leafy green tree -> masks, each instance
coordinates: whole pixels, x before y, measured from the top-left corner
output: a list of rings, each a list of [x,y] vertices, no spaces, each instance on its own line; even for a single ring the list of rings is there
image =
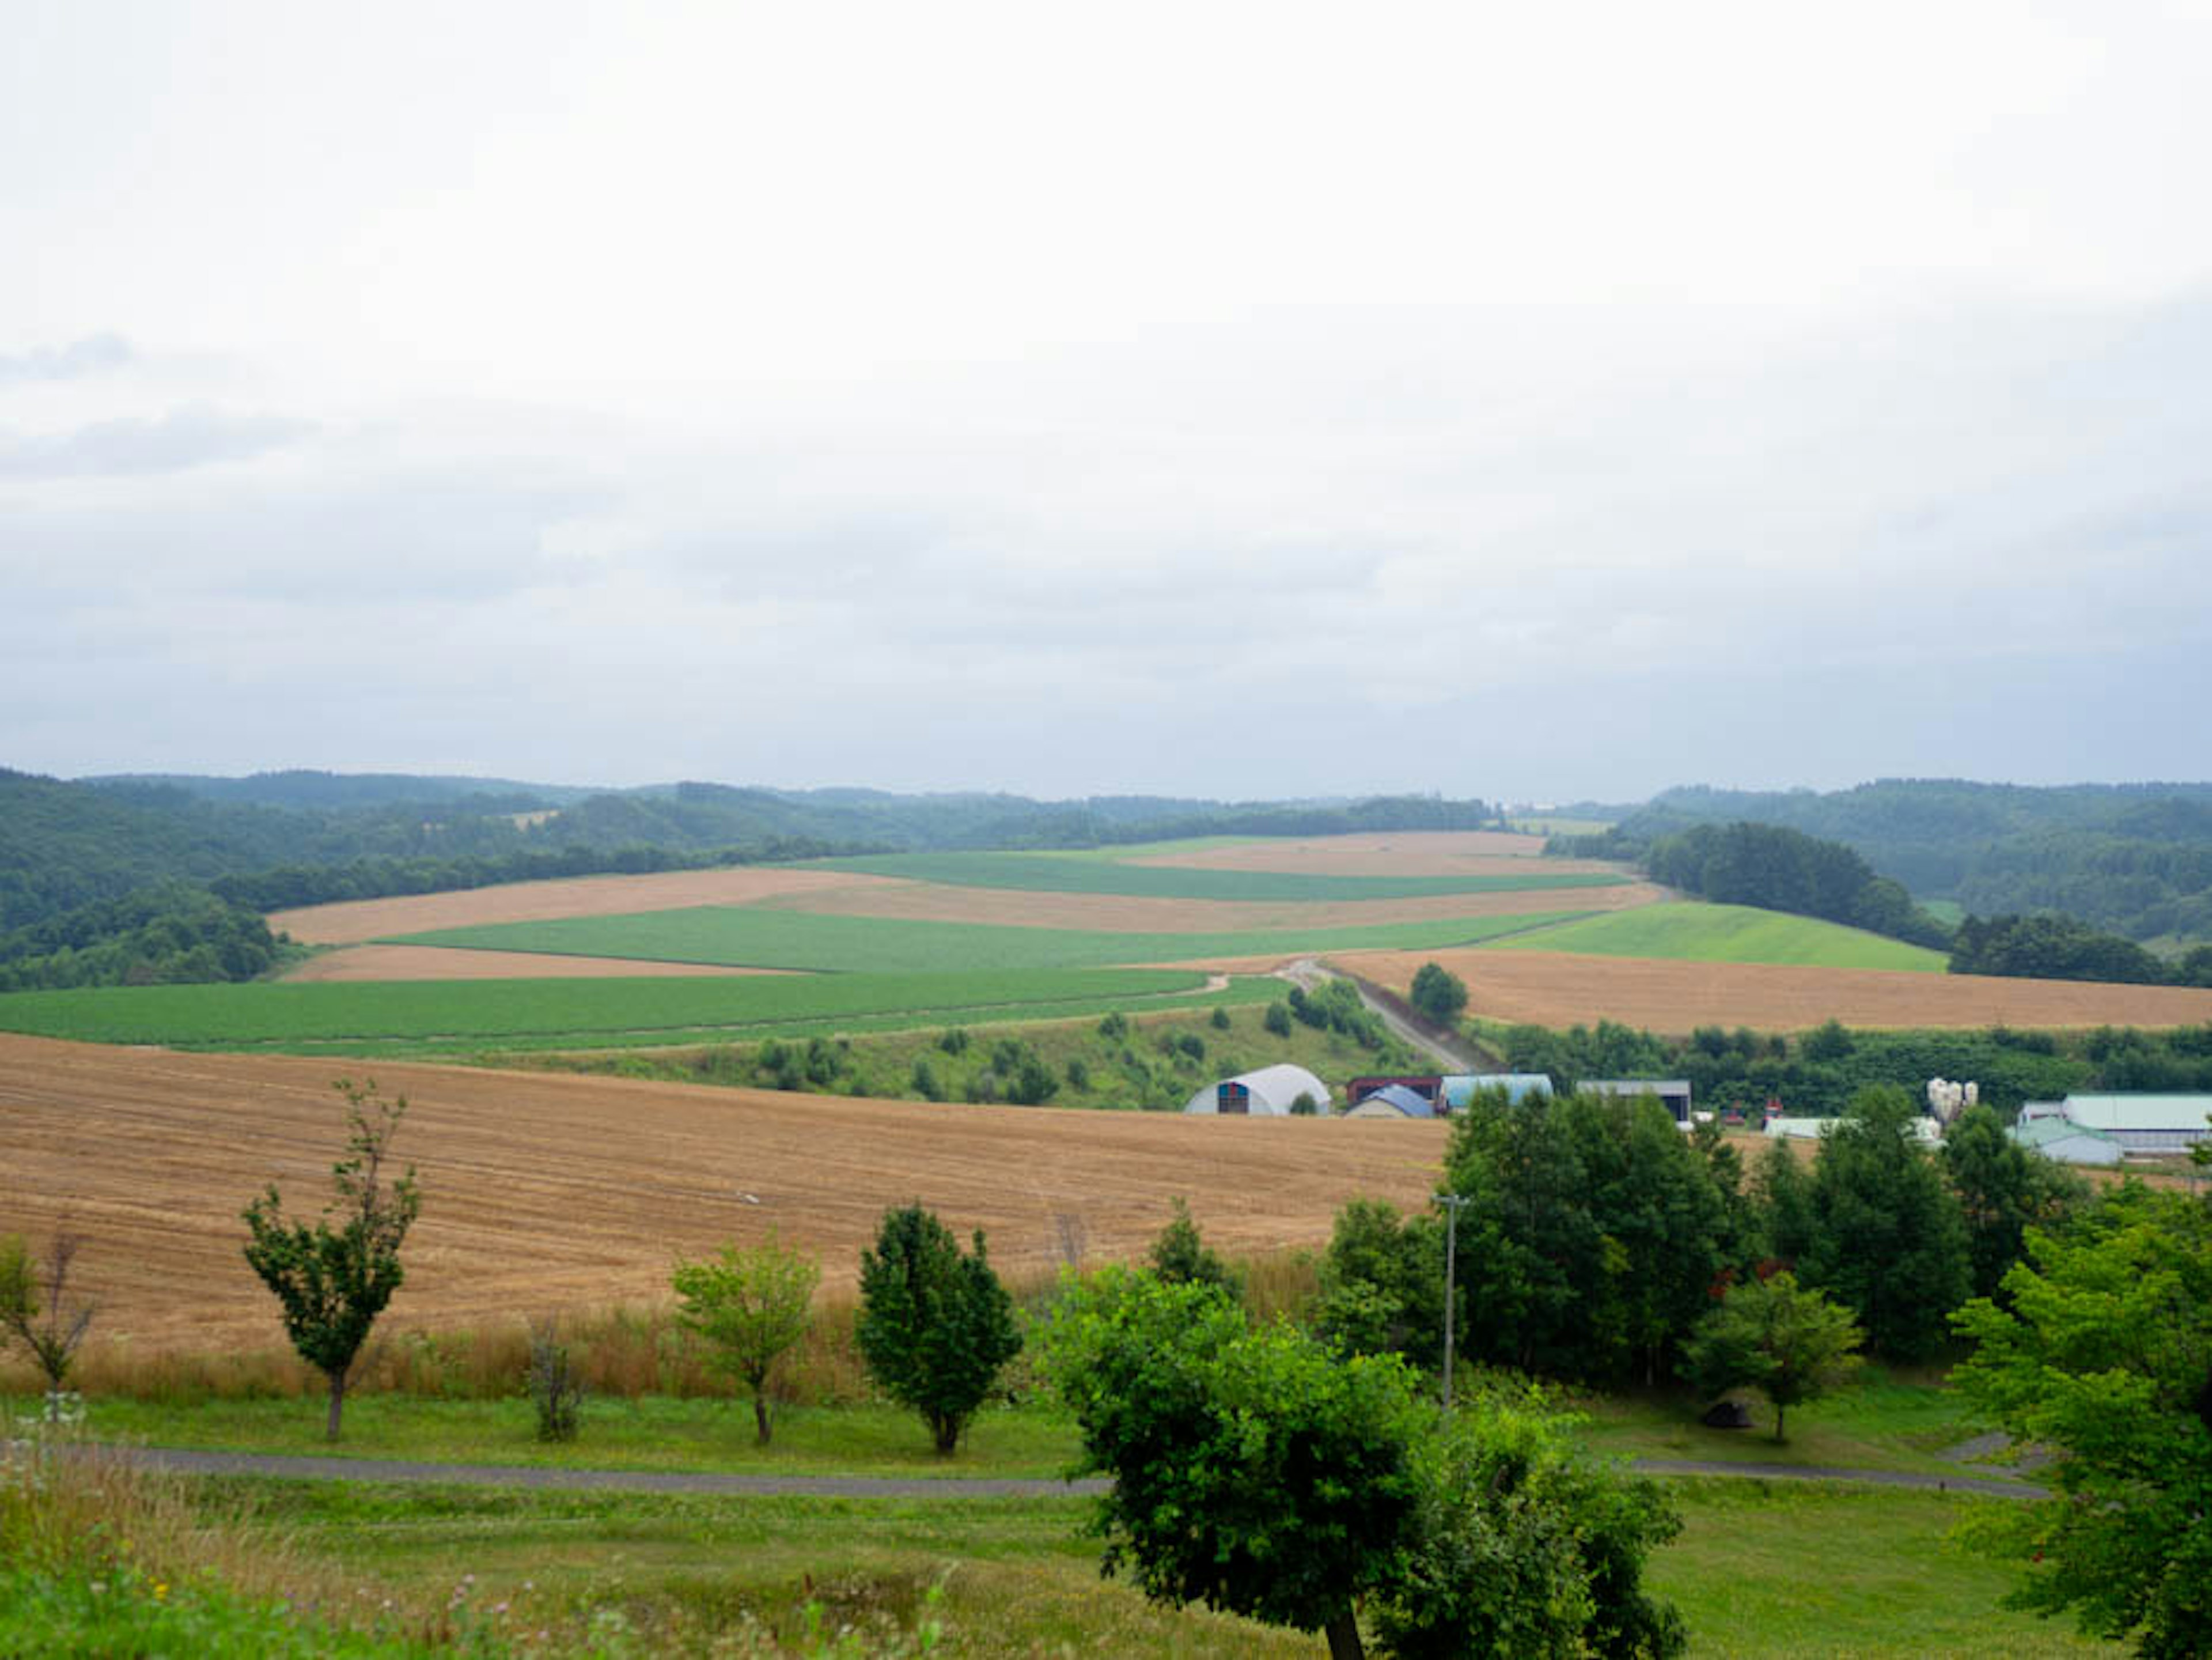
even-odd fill
[[[2039,1478],[2057,1489],[2051,1499],[1979,1518],[1970,1533],[1984,1549],[2020,1560],[2028,1579],[2008,1601],[2047,1616],[2072,1609],[2081,1631],[2096,1638],[2133,1639],[2138,1653],[2166,1660],[2212,1653],[2212,1210],[2198,1200],[2128,1184],[2062,1234],[2027,1231],[2027,1258],[2004,1278],[2011,1307],[1978,1298],[1958,1315],[1957,1327],[1978,1347],[1953,1375],[1969,1397],[2016,1438],[2056,1453]]]
[[[963,1254],[954,1236],[935,1215],[917,1203],[885,1213],[874,1248],[862,1251],[858,1341],[871,1375],[896,1400],[921,1414],[939,1454],[951,1454],[969,1418],[1023,1344],[1010,1297],[988,1262],[984,1234],[975,1232],[972,1254]]]
[[[1806,1169],[1786,1139],[1771,1141],[1759,1161],[1757,1207],[1764,1228],[1766,1248],[1774,1258],[1794,1267],[1812,1251],[1820,1227]]]
[[[1194,1602],[1303,1631],[1325,1631],[1336,1660],[1363,1653],[1354,1603],[1384,1582],[1419,1494],[1410,1449],[1424,1418],[1410,1374],[1395,1357],[1339,1359],[1289,1325],[1250,1330],[1241,1310],[1216,1286],[1170,1284],[1111,1268],[1065,1293],[1046,1335],[1048,1365],[1083,1434],[1084,1467],[1115,1478],[1093,1526],[1106,1542],[1106,1570],[1126,1566],[1148,1598],[1173,1605]]]
[[[1621,1660],[1665,1660],[1685,1651],[1687,1633],[1678,1611],[1644,1591],[1640,1573],[1648,1552],[1676,1536],[1681,1524],[1654,1483],[1629,1479],[1585,1456],[1575,1440],[1572,1420],[1543,1412],[1538,1402],[1491,1397],[1471,1403],[1417,1446],[1420,1499],[1396,1572],[1370,1602],[1379,1642],[1387,1652],[1412,1660],[1458,1660],[1458,1657],[1620,1657]]]
[[[96,1313],[96,1306],[71,1292],[68,1280],[82,1239],[65,1225],[55,1229],[42,1261],[30,1251],[20,1235],[0,1236],[0,1345],[12,1341],[24,1347],[46,1379],[49,1417],[58,1412],[78,1349]]]
[[[1337,1213],[1319,1274],[1320,1291],[1314,1322],[1321,1335],[1348,1353],[1399,1353],[1417,1365],[1430,1369],[1441,1365],[1444,1291],[1444,1234],[1431,1216],[1406,1219],[1388,1201],[1355,1198]]]
[[[1685,1352],[1684,1370],[1704,1395],[1713,1398],[1737,1387],[1755,1387],[1776,1409],[1774,1440],[1784,1441],[1786,1409],[1825,1397],[1847,1383],[1856,1371],[1855,1354],[1863,1339],[1848,1310],[1832,1304],[1818,1292],[1801,1288],[1791,1273],[1781,1270],[1763,1280],[1753,1279],[1731,1287],[1722,1302],[1696,1328]]]
[[[2051,1229],[2089,1201],[2088,1184],[2080,1174],[2011,1140],[1993,1110],[1980,1104],[1964,1111],[1948,1128],[1942,1154],[1946,1175],[1960,1204],[1966,1229],[1974,1295],[1996,1296],[2004,1275],[2023,1255],[2025,1230],[2031,1225]]]
[[[1290,1009],[1282,1002],[1271,1002],[1266,1006],[1261,1022],[1266,1031],[1278,1037],[1287,1038],[1291,1035],[1292,1025]]]
[[[1150,1260],[1153,1271],[1162,1280],[1170,1283],[1198,1283],[1216,1286],[1234,1299],[1241,1298],[1241,1285],[1237,1276],[1215,1251],[1206,1246],[1184,1200],[1180,1195],[1172,1200],[1173,1217],[1151,1247]]]
[[[819,1265],[799,1251],[784,1248],[775,1237],[750,1248],[726,1243],[715,1256],[699,1262],[679,1261],[672,1272],[672,1285],[679,1299],[678,1322],[709,1346],[711,1365],[744,1384],[751,1394],[758,1445],[769,1445],[771,1438],[770,1382],[780,1359],[804,1336],[811,1322],[811,1300],[820,1277]]]
[[[1125,1567],[1154,1601],[1206,1605],[1326,1636],[1336,1660],[1364,1652],[1355,1604],[1364,1596],[1386,1652],[1400,1655],[1673,1656],[1682,1647],[1680,1619],[1641,1593],[1642,1555],[1676,1526],[1652,1490],[1582,1462],[1563,1426],[1544,1421],[1531,1405],[1478,1401],[1444,1428],[1419,1397],[1415,1375],[1395,1356],[1343,1356],[1280,1323],[1255,1332],[1219,1291],[1112,1268],[1066,1291],[1047,1331],[1048,1367],[1077,1417],[1088,1468],[1114,1476],[1093,1525],[1106,1542],[1106,1568]]]
[[[1875,1085],[1855,1095],[1851,1111],[1829,1128],[1815,1157],[1810,1189],[1816,1232],[1797,1269],[1802,1282],[1831,1295],[1854,1310],[1874,1351],[1888,1359],[1912,1363],[1927,1359],[1942,1344],[1949,1315],[1967,1299],[1972,1282],[1966,1231],[1959,1205],[1913,1131],[1918,1111],[1903,1089]]]
[[[1418,1012],[1434,1023],[1449,1026],[1456,1021],[1468,1006],[1468,994],[1464,982],[1434,961],[1428,961],[1416,971],[1410,986],[1410,1002]]]
[[[1733,1227],[1714,1170],[1663,1110],[1650,1101],[1579,1096],[1510,1102],[1480,1098],[1455,1120],[1446,1159],[1449,1184],[1469,1201],[1460,1219],[1460,1274],[1466,1297],[1468,1355],[1527,1370],[1588,1379],[1656,1378],[1671,1371],[1674,1348],[1701,1315]]]
[[[273,1183],[241,1213],[250,1231],[246,1259],[280,1302],[286,1332],[300,1357],[325,1373],[328,1386],[327,1439],[338,1439],[346,1387],[356,1359],[374,1322],[404,1280],[399,1250],[421,1207],[413,1168],[387,1183],[383,1172],[390,1140],[408,1109],[404,1095],[387,1100],[378,1094],[373,1079],[362,1085],[343,1078],[332,1085],[346,1100],[346,1155],[333,1166],[334,1201],[316,1223],[284,1220],[279,1192]]]

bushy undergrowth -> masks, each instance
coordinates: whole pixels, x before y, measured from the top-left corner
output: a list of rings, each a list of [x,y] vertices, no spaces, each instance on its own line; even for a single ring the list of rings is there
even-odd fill
[[[621,1055],[538,1056],[531,1064],[558,1069],[757,1088],[883,1098],[1157,1110],[1178,1110],[1198,1088],[1217,1078],[1285,1061],[1304,1065],[1325,1076],[1415,1067],[1417,1058],[1388,1033],[1346,986],[1331,997],[1289,995],[1307,1013],[1292,1021],[1288,1006],[1272,1025],[1264,1006],[1218,1007],[1136,1017],[1117,1012],[1095,1019],[781,1040]]]

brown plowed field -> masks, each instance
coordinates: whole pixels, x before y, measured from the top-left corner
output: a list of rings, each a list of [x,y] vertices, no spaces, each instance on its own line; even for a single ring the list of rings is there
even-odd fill
[[[780,974],[787,970],[425,946],[362,945],[345,946],[313,957],[281,977],[294,982],[436,981],[524,978],[585,978]]]
[[[814,891],[770,898],[762,908],[928,921],[1111,932],[1235,932],[1267,928],[1358,927],[1437,919],[1623,909],[1667,897],[1667,891],[1640,881],[1605,887],[1510,891],[1379,900],[1301,903],[1213,901],[973,888],[902,881],[884,881],[860,887]],[[1527,874],[1526,861],[1514,874]]]
[[[269,926],[305,943],[343,945],[435,929],[592,915],[611,915],[700,905],[749,903],[773,896],[886,881],[861,874],[783,867],[744,867],[720,870],[594,877],[508,885],[468,891],[338,903],[271,913]]]
[[[1157,854],[1130,860],[1133,864],[1213,869],[1347,875],[1484,875],[1526,873],[1540,855],[1546,838],[1496,831],[1407,831],[1261,841]],[[1553,860],[1543,861],[1543,869],[1561,873],[1608,872],[1616,867],[1591,860]]]
[[[868,1101],[567,1076],[379,1063],[372,1075],[413,1104],[394,1152],[418,1166],[425,1200],[392,1316],[410,1326],[483,1326],[539,1310],[661,1298],[672,1256],[778,1232],[821,1256],[828,1283],[849,1285],[884,1208],[920,1197],[957,1230],[987,1229],[994,1262],[1018,1271],[1053,1262],[1060,1215],[1079,1218],[1094,1258],[1136,1256],[1166,1222],[1170,1196],[1185,1195],[1212,1243],[1235,1252],[1324,1243],[1337,1207],[1366,1194],[1416,1207],[1434,1187],[1445,1140],[1441,1123],[1229,1118]],[[242,1262],[240,1207],[273,1179],[294,1211],[319,1211],[343,1131],[331,1060],[179,1055],[0,1036],[0,1110],[9,1150],[0,1170],[0,1225],[41,1237],[64,1210],[87,1240],[78,1267],[101,1307],[100,1335],[161,1350],[281,1347],[274,1304]]]
[[[1806,1030],[1833,1017],[1846,1025],[1872,1028],[2091,1027],[2104,1025],[2168,1027],[2212,1021],[2212,989],[1967,976],[1887,970],[1607,958],[1555,952],[1463,950],[1428,952],[1340,952],[1329,959],[1404,995],[1420,964],[1434,959],[1468,983],[1471,1015],[1559,1027],[1606,1018],[1666,1034],[1681,1035],[1701,1025],[1747,1025],[1763,1031]]]

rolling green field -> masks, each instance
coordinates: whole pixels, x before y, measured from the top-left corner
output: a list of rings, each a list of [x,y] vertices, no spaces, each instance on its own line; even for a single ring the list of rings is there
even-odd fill
[[[623,915],[585,917],[435,931],[405,936],[394,943],[708,964],[881,974],[1061,970],[1371,947],[1418,950],[1474,943],[1518,930],[1565,921],[1578,912],[1496,916],[1355,927],[1210,933],[1109,933],[828,915],[744,906],[710,906]]]
[[[1598,915],[1518,933],[1498,941],[1495,948],[1553,951],[1604,956],[1944,972],[1944,953],[1820,920],[1741,906],[1675,901]]]
[[[1022,970],[914,975],[297,983],[121,988],[15,994],[0,999],[0,1030],[92,1042],[160,1044],[178,1049],[273,1048],[292,1052],[367,1054],[464,1052],[491,1047],[589,1047],[808,1031],[834,1021],[841,1031],[928,1024],[949,1018],[1046,1018],[1125,1007],[1170,1006],[1175,1001],[1252,1001],[1280,994],[1280,985],[1265,981],[1208,994],[1201,973],[1170,970]]]
[[[1531,873],[1508,876],[1351,876],[1140,866],[1121,861],[1139,850],[1128,849],[1115,859],[1054,854],[966,852],[885,854],[821,861],[819,867],[969,887],[1198,900],[1287,902],[1357,901],[1502,891],[1613,886],[1636,879],[1625,874]]]

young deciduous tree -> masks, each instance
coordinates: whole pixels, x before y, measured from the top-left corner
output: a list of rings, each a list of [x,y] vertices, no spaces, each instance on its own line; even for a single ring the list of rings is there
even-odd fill
[[[1154,1272],[1161,1280],[1171,1283],[1202,1283],[1219,1286],[1234,1299],[1242,1296],[1239,1279],[1216,1252],[1206,1245],[1185,1201],[1179,1195],[1172,1200],[1173,1216],[1151,1248],[1150,1261]]]
[[[421,1207],[413,1168],[388,1183],[383,1172],[390,1140],[408,1108],[404,1095],[387,1100],[379,1095],[373,1079],[361,1085],[343,1078],[332,1085],[347,1101],[347,1154],[333,1166],[334,1201],[314,1224],[285,1220],[275,1184],[250,1202],[242,1214],[250,1231],[246,1259],[281,1303],[285,1331],[301,1358],[324,1372],[329,1385],[327,1439],[337,1439],[347,1383],[369,1330],[404,1280],[399,1249]]]
[[[1468,994],[1464,982],[1434,961],[1425,962],[1416,972],[1411,982],[1409,1001],[1419,1012],[1438,1025],[1451,1025],[1467,1007]]]
[[[1847,1383],[1856,1370],[1855,1355],[1862,1339],[1848,1310],[1835,1306],[1817,1292],[1801,1289],[1791,1274],[1784,1271],[1736,1285],[1696,1329],[1686,1349],[1684,1371],[1709,1398],[1744,1385],[1758,1389],[1776,1409],[1774,1440],[1783,1442],[1787,1408],[1825,1397]]]
[[[885,1213],[874,1248],[862,1252],[860,1286],[862,1306],[855,1333],[869,1372],[894,1399],[918,1411],[929,1426],[936,1450],[946,1456],[954,1451],[966,1424],[1022,1344],[1010,1297],[988,1264],[983,1233],[975,1232],[973,1255],[963,1254],[954,1236],[936,1216],[918,1203]]]
[[[2047,1616],[2071,1608],[2082,1632],[2099,1638],[2134,1639],[2138,1653],[2164,1660],[2212,1654],[2212,1208],[2200,1200],[2130,1184],[2060,1234],[2027,1233],[2028,1258],[2004,1278],[2011,1307],[1978,1298],[1959,1314],[1956,1326],[1979,1347],[1953,1375],[1966,1394],[2015,1438],[2057,1454],[2037,1478],[2057,1490],[2050,1499],[1979,1517],[1967,1531],[1985,1549],[2018,1560],[2029,1578],[2008,1601]]]
[[[672,1284],[680,1300],[678,1321],[711,1346],[710,1365],[746,1384],[751,1393],[758,1444],[769,1445],[771,1437],[770,1380],[778,1360],[805,1335],[811,1319],[811,1299],[820,1277],[819,1265],[799,1251],[784,1249],[774,1237],[762,1244],[744,1248],[726,1243],[716,1256],[702,1262],[679,1262],[672,1273]]]
[[[47,1417],[58,1414],[76,1352],[96,1312],[95,1305],[69,1291],[69,1275],[82,1239],[64,1224],[52,1236],[42,1262],[30,1252],[21,1236],[0,1236],[0,1344],[11,1340],[24,1347],[47,1380]]]

